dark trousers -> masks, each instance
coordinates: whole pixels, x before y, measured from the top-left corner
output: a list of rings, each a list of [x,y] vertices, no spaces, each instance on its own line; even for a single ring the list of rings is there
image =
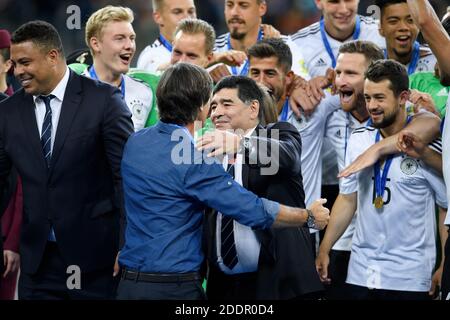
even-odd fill
[[[80,289],[70,289],[68,285],[74,283],[68,278],[75,274],[72,272],[67,273],[68,269],[68,265],[63,261],[56,243],[48,242],[44,254],[41,264],[36,274],[32,274],[21,273],[19,280],[19,300],[57,300],[80,299],[114,299],[118,278],[114,279],[112,275],[113,271],[113,267],[84,274],[81,269],[80,285]]]
[[[206,295],[207,295],[208,300],[255,300],[257,297],[256,282],[257,284],[257,272],[232,275],[227,275],[217,268],[215,268],[210,270],[210,275],[208,279]]]
[[[349,284],[349,296],[345,299],[354,300],[380,300],[391,301],[422,300],[424,301],[433,299],[429,296],[428,291],[424,292],[400,291],[394,290],[372,289],[365,287]]]
[[[446,242],[444,252],[445,250],[445,258],[444,262],[442,278],[441,287],[441,295],[442,300],[450,300],[450,228],[449,231],[449,237]]]
[[[121,300],[205,300],[205,294],[202,285],[202,281],[200,280],[164,283],[158,282],[147,282],[125,279],[121,279],[118,287],[116,300]]]
[[[339,185],[322,185],[321,192],[321,197],[327,199],[327,203],[323,205],[330,210],[330,213],[336,199],[339,194]],[[320,234],[320,242],[323,238],[326,230],[326,228],[322,230],[321,230],[319,234]]]
[[[346,283],[348,268],[349,261],[351,252],[349,251],[331,250],[329,255],[330,259],[328,270],[328,275],[331,280],[331,284],[325,285],[326,295],[327,300],[341,300],[346,299],[349,295],[350,285]]]

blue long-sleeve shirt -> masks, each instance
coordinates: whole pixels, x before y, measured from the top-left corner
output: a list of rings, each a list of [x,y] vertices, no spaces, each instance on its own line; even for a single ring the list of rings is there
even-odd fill
[[[187,130],[175,125],[159,122],[156,126],[139,131],[130,137],[125,147],[121,166],[124,189],[125,206],[127,217],[127,225],[125,233],[125,244],[121,252],[119,261],[122,266],[142,272],[163,273],[182,273],[198,271],[204,258],[201,245],[203,216],[205,207],[210,207],[231,216],[240,223],[256,228],[267,228],[271,226],[279,210],[279,204],[266,199],[261,199],[238,184],[224,170],[220,163],[205,158],[204,154],[195,150],[192,142],[192,138]]]

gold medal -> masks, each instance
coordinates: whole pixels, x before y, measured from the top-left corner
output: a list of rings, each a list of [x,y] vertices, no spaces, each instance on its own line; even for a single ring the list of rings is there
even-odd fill
[[[383,207],[384,203],[383,198],[381,196],[377,196],[379,197],[376,197],[374,201],[374,205],[376,209],[381,209]]]

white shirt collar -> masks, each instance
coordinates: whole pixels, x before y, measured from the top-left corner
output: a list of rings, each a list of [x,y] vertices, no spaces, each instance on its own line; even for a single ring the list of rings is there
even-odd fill
[[[58,100],[62,102],[63,100],[67,85],[69,80],[70,72],[68,67],[66,65],[66,70],[64,75],[60,82],[58,84],[53,90],[50,94],[54,95]],[[37,96],[33,95],[33,99],[36,104],[36,100],[39,99],[39,96]]]

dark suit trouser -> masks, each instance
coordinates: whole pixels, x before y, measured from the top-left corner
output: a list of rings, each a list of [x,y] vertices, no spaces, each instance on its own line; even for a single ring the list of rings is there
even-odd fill
[[[331,250],[329,255],[330,261],[328,269],[328,273],[331,283],[325,286],[325,292],[327,300],[341,300],[346,299],[350,295],[349,292],[350,289],[349,284],[346,283],[349,261],[351,253],[350,251],[338,250]]]
[[[69,289],[69,287],[73,288],[74,281],[70,277],[74,275],[74,272],[67,273],[68,269],[68,265],[63,261],[56,243],[48,242],[46,246],[41,264],[36,274],[31,274],[21,273],[19,280],[19,300],[57,300],[80,299],[114,299],[118,280],[118,276],[116,279],[112,277],[113,267],[87,273],[81,271],[80,288]]]
[[[116,299],[119,300],[205,300],[205,294],[203,289],[201,280],[186,281],[169,283],[136,281],[127,279],[121,279],[119,285]]]
[[[215,271],[209,270],[215,274],[211,275],[208,281],[212,280],[207,283],[207,292],[206,292],[208,300],[253,300],[257,299],[257,272],[232,275],[227,275],[215,267]]]
[[[422,300],[426,301],[432,298],[428,295],[428,291],[424,292],[402,291],[393,290],[375,289],[370,289],[366,287],[349,284],[349,290],[350,296],[346,297],[351,300],[376,300],[393,301]]]
[[[450,228],[449,231],[449,237],[446,242],[445,247],[445,257],[443,270],[441,287],[442,299],[443,300],[450,300]]]

